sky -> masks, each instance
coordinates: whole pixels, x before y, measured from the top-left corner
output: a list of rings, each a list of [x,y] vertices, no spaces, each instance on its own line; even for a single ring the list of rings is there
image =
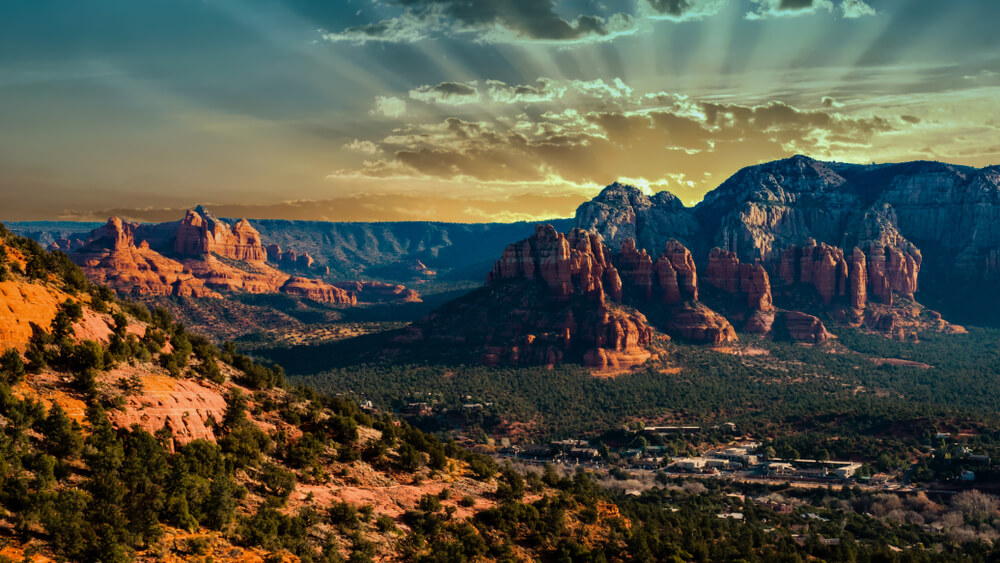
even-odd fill
[[[876,162],[930,159],[977,166],[1000,164],[1000,2],[988,0],[341,0],[4,0],[0,13],[0,220],[102,220],[113,214],[140,220],[176,220],[183,209],[204,203],[221,216],[349,221],[428,220],[471,222],[531,220],[572,216],[575,207],[618,179],[652,192],[669,190],[691,206],[741,167],[802,153],[825,161]]]

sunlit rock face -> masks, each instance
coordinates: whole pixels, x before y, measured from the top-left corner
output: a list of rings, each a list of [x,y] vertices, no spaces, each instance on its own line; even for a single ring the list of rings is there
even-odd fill
[[[324,303],[350,305],[357,304],[357,295],[346,289],[337,287],[317,279],[291,276],[266,264],[267,255],[258,233],[243,219],[231,227],[202,209],[188,210],[181,221],[161,224],[138,224],[111,217],[105,226],[95,229],[69,254],[90,279],[127,294],[144,296],[208,297],[219,298],[226,292],[269,293],[284,293]]]

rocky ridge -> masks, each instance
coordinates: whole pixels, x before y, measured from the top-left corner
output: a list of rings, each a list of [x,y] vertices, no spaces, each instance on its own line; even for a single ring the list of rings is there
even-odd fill
[[[820,162],[800,155],[788,159],[745,168],[710,193],[697,206],[687,209],[675,202],[669,194],[649,197],[636,188],[615,183],[576,211],[577,226],[591,229],[610,240],[635,233],[640,249],[662,248],[671,238],[679,239],[694,251],[696,261],[704,267],[709,284],[730,295],[738,294],[746,300],[744,310],[765,312],[762,274],[767,274],[774,306],[830,314],[838,322],[865,327],[897,337],[911,337],[921,329],[959,330],[933,320],[928,323],[911,322],[910,302],[923,300],[954,305],[964,302],[952,287],[981,288],[1000,276],[994,256],[1000,254],[1000,231],[994,221],[1000,217],[1000,174],[997,167],[980,169],[927,162],[881,165],[856,165]],[[988,295],[981,303],[996,313],[996,303]],[[932,319],[941,317],[928,311],[917,316]],[[763,330],[761,315],[756,315],[756,330]],[[909,326],[901,335],[899,326]]]

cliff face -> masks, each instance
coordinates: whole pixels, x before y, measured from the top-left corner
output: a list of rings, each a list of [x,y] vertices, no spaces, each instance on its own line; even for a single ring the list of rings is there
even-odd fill
[[[644,311],[669,334],[692,342],[718,344],[736,340],[736,333],[728,320],[699,302],[697,270],[691,252],[679,242],[672,239],[664,245],[664,250],[654,263],[645,250],[638,250],[633,239],[626,239],[616,260],[622,273],[626,301]]]
[[[760,266],[778,290],[772,295],[776,303],[798,303],[802,297],[814,296],[821,309],[835,312],[853,325],[861,322],[871,301],[892,308],[897,301],[924,300],[945,305],[959,314],[973,312],[996,320],[1000,299],[987,296],[976,307],[965,294],[979,293],[1000,277],[1000,166],[981,169],[928,162],[881,165],[856,165],[821,162],[800,156],[745,168],[711,192],[694,208],[637,204],[651,199],[635,188],[618,185],[608,187],[615,197],[600,196],[577,210],[577,225],[593,229],[606,237],[617,237],[623,232],[636,232],[640,223],[670,224],[675,227],[639,237],[639,249],[661,248],[672,236],[683,237],[715,287],[756,300],[760,295],[742,290],[743,271],[735,271],[735,261]],[[708,250],[715,247],[730,254],[711,256]],[[697,225],[692,234],[689,219]],[[752,310],[760,306],[747,303]]]
[[[175,236],[173,248],[175,253],[187,256],[201,256],[215,254],[235,260],[254,262],[264,262],[268,257],[261,243],[260,234],[243,218],[231,228],[227,223],[219,220],[200,207],[194,210],[188,210],[178,226]]]
[[[600,233],[610,248],[619,248],[628,239],[634,239],[640,248],[663,248],[666,241],[672,238],[677,239],[690,246],[694,241],[699,227],[693,216],[673,194],[662,192],[650,197],[634,187],[616,182],[607,187],[594,199],[581,205],[577,210],[575,219],[577,228]]]
[[[631,239],[624,240],[621,253],[613,255],[599,235],[578,229],[562,235],[551,226],[538,226],[533,236],[508,246],[495,264],[484,287],[446,305],[412,327],[396,340],[399,344],[482,350],[480,361],[490,363],[553,365],[571,361],[601,370],[621,370],[650,359],[655,326],[671,336],[698,343],[719,344],[736,340],[736,332],[726,319],[699,301],[697,269],[691,252],[678,241],[669,241],[655,261]]]
[[[480,361],[487,363],[552,365],[565,362],[580,363],[599,370],[618,370],[642,363],[652,356],[648,349],[654,333],[643,314],[620,305],[622,286],[617,270],[611,263],[609,253],[598,236],[578,229],[563,235],[550,226],[539,225],[533,236],[507,247],[489,275],[485,287],[446,305],[410,328],[401,341],[426,345],[460,346],[480,351]]]

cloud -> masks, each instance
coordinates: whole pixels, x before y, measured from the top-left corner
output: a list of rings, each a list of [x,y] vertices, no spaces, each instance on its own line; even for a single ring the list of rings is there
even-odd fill
[[[822,9],[832,12],[834,6],[831,0],[750,0],[758,6],[752,11],[746,14],[746,18],[753,20],[762,19],[770,17],[780,17],[797,16],[814,13]]]
[[[383,152],[381,148],[373,142],[369,140],[360,140],[356,138],[342,146],[346,149],[371,155],[379,154]]]
[[[619,102],[630,99],[633,89],[618,78],[608,81],[597,79],[587,81],[579,80],[557,80],[543,77],[536,80],[536,84],[512,85],[499,80],[486,80],[485,100],[497,104],[538,104],[559,101],[569,104],[591,101]],[[424,85],[410,90],[408,94],[410,98],[421,102],[446,105],[461,105],[482,102],[484,97],[476,81],[467,83],[455,82],[444,82],[434,85]]]
[[[858,18],[865,16],[872,16],[876,15],[876,11],[863,0],[842,0],[840,7],[843,17],[851,19]]]
[[[825,108],[838,108],[843,107],[844,104],[840,102],[834,98],[830,96],[824,96],[821,100],[822,106]]]
[[[427,103],[434,103],[448,105],[461,105],[480,102],[480,94],[476,82],[467,83],[451,82],[443,82],[436,85],[422,86],[409,91],[409,98]]]
[[[728,0],[646,0],[654,12],[651,16],[656,19],[668,19],[676,21],[684,21],[701,19],[716,14],[724,7]]]
[[[387,156],[335,174],[338,178],[400,179],[409,178],[479,185],[501,182],[546,184],[554,180],[582,187],[604,185],[622,176],[667,188],[686,200],[695,200],[735,171],[734,162],[743,165],[803,153],[820,158],[842,159],[866,154],[874,138],[912,126],[911,120],[864,115],[852,116],[841,113],[832,105],[819,109],[801,109],[781,102],[753,105],[699,101],[667,93],[639,94],[621,80],[595,85],[587,83],[578,90],[567,81],[567,95],[581,95],[570,108],[531,115],[524,113],[480,121],[452,117],[429,123],[408,123],[375,142]],[[507,96],[513,88],[502,84],[492,87]],[[540,96],[541,87],[521,95]],[[545,82],[548,91],[559,83]]]
[[[404,12],[401,16],[347,28],[339,32],[322,32],[322,38],[331,42],[348,42],[358,44],[364,44],[370,42],[397,43],[414,43],[425,39],[442,28],[440,18],[430,14],[419,16],[409,12]]]
[[[636,22],[628,13],[616,13],[605,16],[583,13],[567,19],[556,13],[553,0],[388,0],[388,4],[395,5],[403,11],[398,16],[371,23],[347,28],[341,31],[323,33],[324,39],[334,42],[344,41],[361,44],[371,42],[413,43],[435,36],[474,35],[478,41],[493,43],[527,41],[554,42],[604,41],[636,31]]]
[[[774,17],[780,17],[797,16],[816,13],[822,10],[833,13],[834,9],[833,0],[750,0],[757,5],[755,9],[746,14],[746,19],[756,20]],[[863,0],[840,0],[839,10],[843,18],[853,19],[865,16],[872,16],[876,14],[875,10]]]
[[[538,78],[536,85],[510,85],[498,80],[488,80],[486,84],[488,88],[487,93],[492,102],[504,104],[527,103],[537,103],[550,102],[563,97],[567,90],[567,86],[558,84],[553,80],[546,78]]]
[[[405,100],[396,97],[388,96],[377,96],[375,100],[375,107],[370,113],[374,115],[379,114],[393,118],[402,116],[406,111],[406,104]]]
[[[522,187],[520,192],[476,196],[440,195],[429,193],[412,193],[412,190],[372,194],[368,193],[320,200],[300,200],[274,203],[246,204],[209,203],[204,205],[218,217],[354,222],[362,218],[370,222],[393,221],[441,221],[466,223],[527,221],[571,217],[578,206],[598,193],[596,188],[584,193],[570,187],[544,192]],[[186,209],[194,206],[199,202],[194,202],[188,207],[132,208],[116,208],[93,210],[64,210],[59,219],[78,221],[104,221],[112,215],[135,221],[150,222],[174,221],[183,216]]]

